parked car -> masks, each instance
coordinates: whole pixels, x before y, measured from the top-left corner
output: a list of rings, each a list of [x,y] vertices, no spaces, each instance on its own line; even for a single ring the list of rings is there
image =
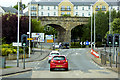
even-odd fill
[[[55,49],[59,49],[59,44],[57,43],[53,43],[53,46]]]
[[[69,49],[70,47],[68,42],[64,42],[63,44],[62,42],[62,48],[65,49]]]
[[[50,71],[51,71],[57,68],[59,69],[63,68],[62,69],[68,70],[68,62],[65,56],[61,55],[57,55],[53,57],[50,63]]]
[[[49,64],[53,56],[58,55],[59,55],[61,54],[57,51],[53,51],[51,52],[50,53],[48,58],[48,62]]]

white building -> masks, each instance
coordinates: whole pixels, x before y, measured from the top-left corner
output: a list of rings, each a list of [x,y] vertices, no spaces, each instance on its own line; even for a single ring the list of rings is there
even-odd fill
[[[65,11],[61,12],[60,10],[59,12],[59,4],[63,1],[65,0],[60,1],[62,0],[41,0],[38,2],[37,2],[34,0],[31,2],[31,15],[34,16],[62,16],[58,14],[61,13],[59,14],[64,13],[65,13]],[[73,11],[73,14],[70,13],[72,12],[67,11],[69,12],[66,13],[72,14],[71,15],[72,16],[77,16],[90,17],[91,15],[91,4],[94,4],[98,1],[100,0],[69,0],[73,5],[74,6],[72,10],[72,7],[69,8]],[[109,7],[111,10],[114,9],[118,12],[120,9],[120,1],[118,0],[104,0],[109,6]],[[30,9],[28,7],[28,13]],[[64,5],[68,5],[66,4],[68,3],[64,4]]]

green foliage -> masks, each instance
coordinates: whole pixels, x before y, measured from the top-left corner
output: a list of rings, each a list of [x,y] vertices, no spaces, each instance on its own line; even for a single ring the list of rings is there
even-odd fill
[[[100,11],[98,11],[98,13],[96,15],[96,35],[97,35],[96,38],[99,38],[97,36],[100,35],[101,37],[101,41],[103,39],[105,35],[108,30],[108,25],[109,25],[106,14],[104,12]]]
[[[120,9],[117,14],[117,18],[120,18]]]
[[[113,22],[112,21],[113,32],[116,33],[120,34],[120,18],[115,18]]]
[[[44,29],[44,33],[48,35],[52,35],[50,34],[55,35],[53,34],[57,35],[57,33],[56,29],[50,26],[48,27],[49,26],[45,26]]]
[[[42,33],[44,32],[44,28],[41,24],[41,23],[40,19],[39,21],[36,19],[32,19],[32,32],[34,32],[39,33],[37,32]]]
[[[12,46],[12,44],[2,44],[2,56],[8,56],[8,54],[17,54],[17,48]],[[20,46],[19,49],[19,53],[23,53],[23,50]],[[28,52],[27,50],[26,52]]]
[[[23,4],[21,5],[20,6],[20,11],[23,7],[24,10],[26,7],[26,6],[27,5]],[[16,4],[13,8],[17,9],[18,11],[18,4]],[[21,2],[19,3],[21,4]]]
[[[70,17],[72,15],[68,14],[65,14],[61,16],[65,17]]]

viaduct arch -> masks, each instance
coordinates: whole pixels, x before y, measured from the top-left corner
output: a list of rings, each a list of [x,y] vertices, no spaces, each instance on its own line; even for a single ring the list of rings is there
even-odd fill
[[[48,25],[53,27],[54,28],[58,31],[58,40],[57,38],[58,42],[69,42],[70,44],[71,40],[71,30],[77,26],[80,25],[87,24],[88,22],[88,17],[70,17],[56,16],[41,16],[43,17],[38,17],[39,20],[41,20],[41,24],[44,26]]]

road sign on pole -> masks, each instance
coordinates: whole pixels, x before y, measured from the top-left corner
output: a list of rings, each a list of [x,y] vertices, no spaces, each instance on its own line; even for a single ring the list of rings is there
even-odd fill
[[[90,42],[86,41],[86,45],[89,45],[89,43]]]

